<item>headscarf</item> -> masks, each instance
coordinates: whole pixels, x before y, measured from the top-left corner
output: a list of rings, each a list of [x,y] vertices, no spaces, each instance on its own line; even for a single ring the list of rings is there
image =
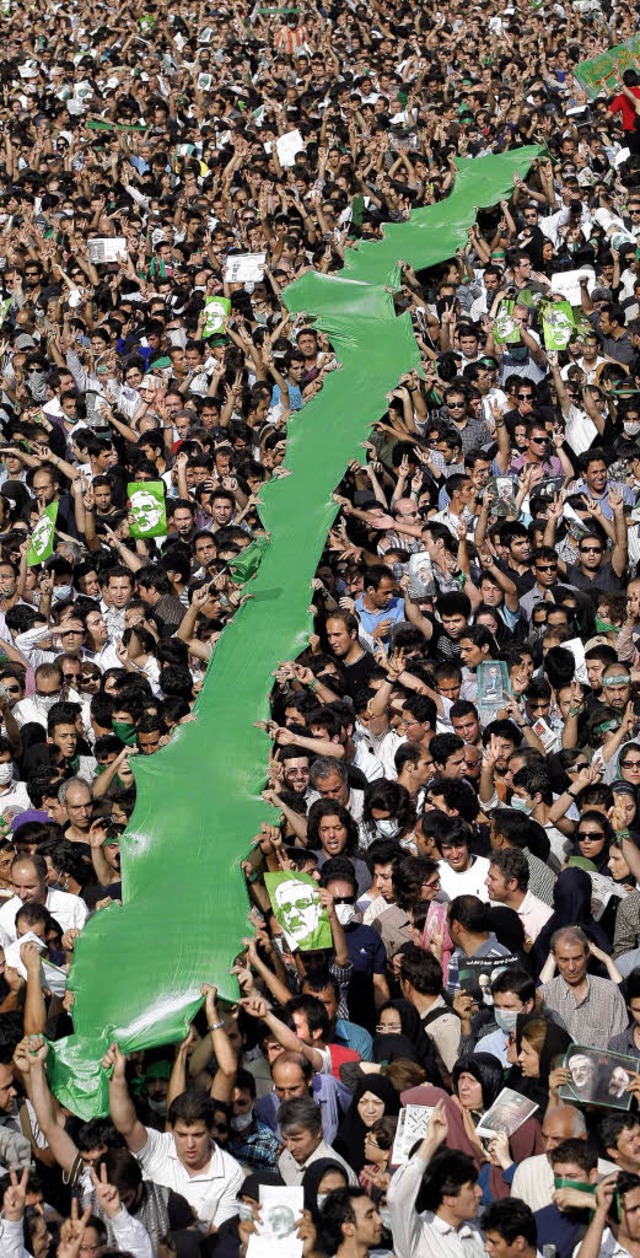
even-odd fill
[[[612,948],[611,941],[599,925],[593,921],[591,912],[592,884],[588,873],[581,869],[573,867],[562,871],[556,881],[553,894],[554,912],[537,937],[530,954],[539,973],[549,954],[553,935],[558,929],[571,926],[579,926],[594,943],[610,955]]]
[[[401,1035],[393,1034],[376,1033],[373,1042],[372,1060],[376,1062],[385,1062],[401,1059],[410,1060],[422,1066],[431,1079],[434,1057],[430,1042],[424,1030],[419,1014],[411,1002],[401,999],[389,1002],[388,1007],[392,1007],[399,1013],[402,1030]]]
[[[525,1076],[520,1066],[513,1067],[509,1075],[508,1085],[537,1103],[540,1108],[540,1118],[544,1113],[549,1101],[549,1076],[557,1056],[564,1055],[567,1048],[573,1041],[568,1032],[541,1014],[534,1012],[518,1015],[516,1026],[516,1042],[518,1054],[521,1050],[522,1038],[528,1025],[535,1020],[543,1020],[546,1024],[545,1040],[539,1058],[539,1079],[533,1079]]]
[[[400,1109],[400,1098],[390,1080],[380,1075],[368,1074],[356,1084],[351,1103],[343,1118],[332,1146],[358,1175],[365,1164],[364,1141],[368,1130],[358,1112],[358,1105],[364,1094],[370,1092],[384,1102],[384,1116],[396,1116]]]
[[[483,1112],[489,1109],[497,1098],[504,1085],[504,1071],[499,1059],[492,1054],[485,1052],[472,1053],[468,1054],[458,1059],[453,1069],[452,1076],[453,1088],[457,1095],[458,1082],[462,1073],[470,1074],[481,1085],[482,1093],[482,1104]]]
[[[314,1222],[317,1226],[319,1217],[318,1196],[319,1186],[324,1176],[330,1172],[339,1172],[344,1178],[346,1183],[348,1178],[344,1166],[340,1163],[330,1158],[322,1158],[311,1163],[305,1171],[302,1182],[304,1197],[304,1208],[310,1211]]]

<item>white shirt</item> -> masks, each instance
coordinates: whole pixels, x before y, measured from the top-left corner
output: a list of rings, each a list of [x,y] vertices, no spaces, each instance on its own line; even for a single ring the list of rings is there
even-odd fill
[[[454,871],[445,860],[439,860],[438,865],[442,890],[448,898],[452,900],[459,895],[473,895],[486,903],[490,900],[486,882],[490,864],[488,858],[480,856],[474,856],[468,870],[461,872]]]
[[[162,1133],[146,1128],[147,1143],[136,1155],[143,1170],[144,1178],[162,1185],[184,1196],[197,1213],[199,1219],[219,1226],[225,1221],[235,1216],[238,1208],[237,1195],[245,1177],[239,1163],[231,1156],[212,1143],[210,1164],[195,1175],[190,1175],[178,1157],[174,1138],[171,1132]]]
[[[534,941],[546,923],[552,915],[553,910],[528,890],[517,912],[525,933],[525,936]]]
[[[89,911],[86,904],[78,896],[65,892],[49,889],[46,898],[46,907],[58,923],[63,933],[72,928],[80,930],[85,926]],[[15,894],[0,909],[0,944],[5,947],[5,942],[14,942],[17,938],[15,920],[18,912],[23,905],[23,901]]]
[[[323,1139],[318,1146],[305,1162],[299,1164],[288,1149],[284,1150],[278,1161],[278,1169],[284,1181],[287,1186],[302,1186],[305,1170],[315,1161],[329,1158],[343,1166],[348,1176],[349,1184],[356,1186],[358,1181],[354,1172],[345,1160]]]
[[[425,1162],[415,1153],[412,1159],[395,1171],[388,1188],[387,1199],[390,1212],[396,1258],[485,1258],[485,1252],[480,1230],[473,1224],[464,1224],[457,1230],[429,1210],[419,1215],[415,1206],[425,1169]]]

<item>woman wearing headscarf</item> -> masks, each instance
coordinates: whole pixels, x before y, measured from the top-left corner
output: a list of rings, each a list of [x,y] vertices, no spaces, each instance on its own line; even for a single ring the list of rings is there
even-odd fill
[[[530,955],[539,974],[550,953],[552,937],[557,930],[566,926],[579,926],[587,935],[590,941],[607,954],[611,953],[612,945],[605,932],[592,918],[591,906],[592,892],[591,880],[587,872],[578,868],[567,868],[558,877],[553,891],[554,912],[539,934],[533,945]]]
[[[359,1176],[365,1164],[365,1139],[373,1124],[384,1116],[397,1116],[400,1109],[400,1099],[390,1080],[380,1075],[368,1075],[357,1083],[351,1103],[342,1121],[334,1142],[334,1148]]]
[[[328,1194],[339,1188],[348,1187],[348,1178],[343,1165],[330,1158],[322,1158],[310,1164],[304,1174],[302,1182],[304,1197],[304,1209],[310,1211],[315,1227],[319,1225],[319,1212]]]
[[[509,1072],[508,1085],[538,1104],[541,1116],[548,1106],[552,1087],[549,1076],[560,1065],[566,1049],[573,1041],[567,1031],[539,1013],[519,1014],[516,1025],[515,1042],[516,1063]],[[555,1093],[553,1099],[557,1103]]]
[[[476,1133],[476,1128],[481,1119],[494,1103],[505,1085],[502,1065],[492,1054],[480,1052],[463,1056],[456,1064],[453,1071],[454,1102],[462,1116],[464,1141],[459,1147],[473,1157],[479,1168],[479,1184],[483,1191],[483,1203],[509,1196],[511,1182],[517,1165],[526,1158],[543,1151],[540,1125],[535,1117],[528,1118],[509,1139],[504,1133],[498,1133],[490,1142],[486,1150]]]
[[[378,1011],[378,1021],[373,1042],[372,1059],[376,1062],[384,1063],[401,1058],[414,1061],[423,1066],[429,1079],[439,1082],[432,1045],[425,1032],[419,1015],[415,1007],[407,1000],[399,999],[385,1003]]]
[[[574,838],[574,856],[581,856],[592,863],[598,873],[606,874],[610,843],[613,836],[608,822],[603,813],[594,809],[589,809],[581,814]]]

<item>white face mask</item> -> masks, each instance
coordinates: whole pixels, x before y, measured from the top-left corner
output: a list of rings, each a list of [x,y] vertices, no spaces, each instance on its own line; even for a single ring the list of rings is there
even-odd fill
[[[67,600],[73,595],[73,588],[70,584],[64,586],[59,586],[54,588],[53,593],[53,600],[54,602]]]
[[[166,1115],[167,1110],[166,1108],[166,1100],[157,1100],[149,1098],[147,1100],[148,1107],[152,1112],[158,1115]]]
[[[531,813],[533,807],[523,798],[514,794],[513,794],[510,802],[510,806],[515,809],[527,814]]]
[[[253,1120],[253,1110],[251,1110],[246,1113],[232,1117],[230,1125],[233,1131],[242,1131],[249,1127]]]
[[[54,695],[46,695],[36,694],[35,698],[37,705],[41,711],[48,713],[53,706],[60,701],[60,697],[58,694]]]
[[[510,1034],[516,1028],[518,1013],[516,1010],[500,1009],[494,1008],[494,1013],[496,1024],[505,1034]]]
[[[345,927],[354,920],[356,910],[354,905],[342,903],[335,906],[336,916],[341,926]]]
[[[0,786],[7,785],[13,778],[13,765],[12,760],[4,763],[0,763]]]
[[[400,823],[394,819],[383,819],[375,822],[376,828],[379,835],[383,838],[394,838],[398,836],[401,830]]]
[[[633,436],[637,435],[640,431],[640,422],[636,421],[630,422],[624,422],[623,426],[625,434],[629,436]]]
[[[329,1195],[328,1193],[317,1193],[317,1201],[318,1209],[321,1209],[325,1203]]]

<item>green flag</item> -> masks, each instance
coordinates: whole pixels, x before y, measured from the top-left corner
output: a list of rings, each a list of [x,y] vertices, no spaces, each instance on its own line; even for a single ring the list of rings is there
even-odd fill
[[[500,304],[494,324],[494,338],[497,343],[502,344],[515,344],[520,342],[520,332],[513,318],[513,311],[515,303],[513,300],[503,300]]]
[[[231,309],[231,303],[229,299],[223,297],[213,296],[205,299],[205,305],[206,317],[203,329],[203,339],[206,339],[223,329],[224,317],[230,313]]]
[[[27,566],[33,566],[41,563],[51,556],[53,552],[53,546],[55,527],[58,511],[58,502],[52,502],[46,508],[31,535],[27,557]]]
[[[640,36],[634,35],[629,40],[579,64],[575,69],[575,76],[591,100],[601,94],[614,95],[620,87],[624,70],[635,69],[640,52]]]
[[[165,497],[165,487],[162,481],[154,482],[139,482],[129,483],[127,487],[129,510],[133,519],[130,524],[130,537],[137,539],[167,536],[167,523]]]
[[[546,302],[541,305],[543,336],[545,349],[555,351],[564,351],[574,335],[575,323],[572,308],[566,300],[559,302]]]

